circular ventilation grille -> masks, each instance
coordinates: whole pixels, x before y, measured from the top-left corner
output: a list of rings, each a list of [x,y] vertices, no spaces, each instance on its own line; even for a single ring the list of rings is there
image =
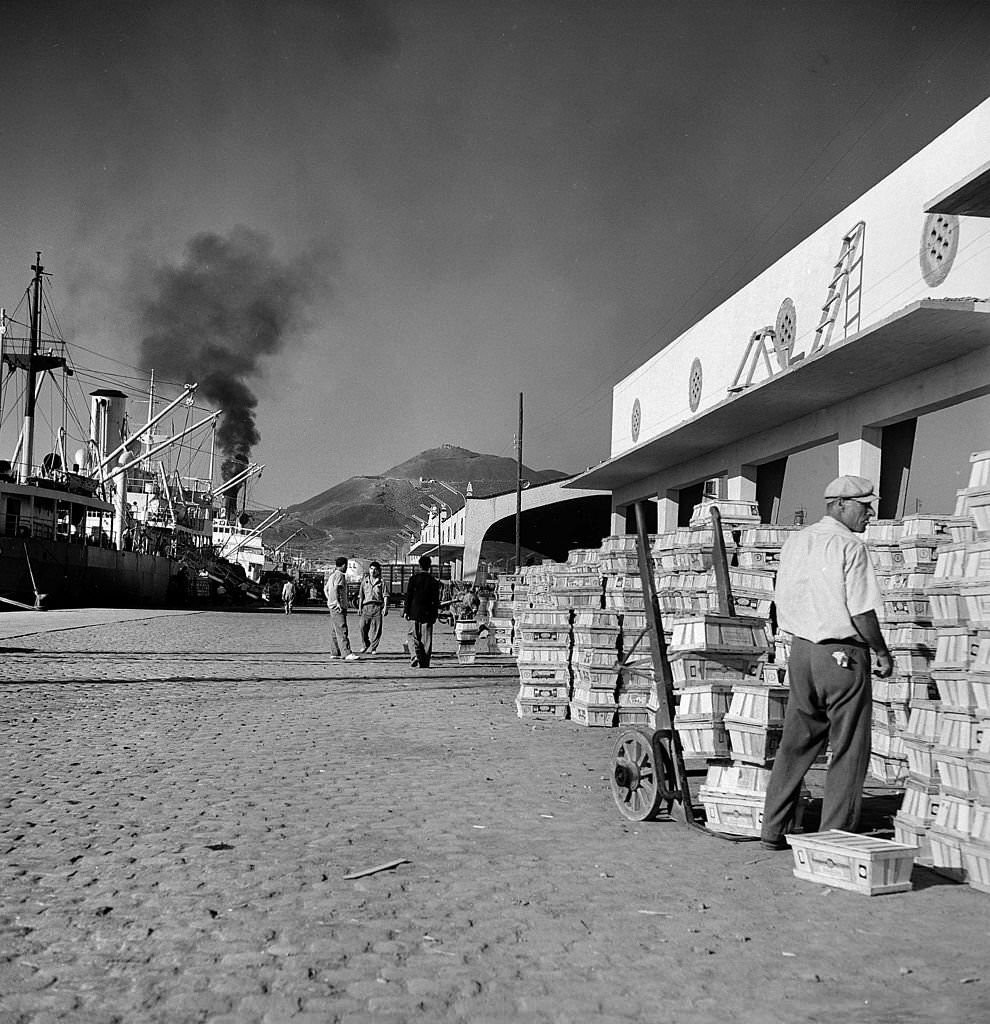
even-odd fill
[[[781,369],[786,369],[790,362],[797,332],[797,318],[796,309],[792,299],[788,297],[783,300],[778,311],[775,328],[775,345],[777,361]]]
[[[925,281],[931,288],[942,283],[948,275],[957,252],[958,244],[959,221],[957,216],[944,214],[929,214],[926,218],[921,238],[920,253],[921,270]]]
[[[641,406],[638,398],[634,400],[631,416],[631,434],[633,442],[637,442],[640,434],[641,422]]]
[[[693,362],[690,370],[689,381],[689,405],[692,412],[697,411],[701,400],[703,379],[702,369],[702,365],[700,360],[696,358]]]

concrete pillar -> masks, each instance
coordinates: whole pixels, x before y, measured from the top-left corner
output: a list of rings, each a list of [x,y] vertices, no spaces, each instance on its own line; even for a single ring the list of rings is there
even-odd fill
[[[658,522],[657,533],[672,532],[678,528],[678,490],[666,490],[658,496]]]
[[[758,467],[751,465],[738,465],[729,470],[727,481],[726,499],[731,500],[748,501],[752,502],[757,500],[757,487]]]
[[[627,506],[613,506],[610,522],[610,535],[615,536],[625,535],[626,531]]]
[[[882,429],[877,427],[862,427],[840,434],[838,442],[838,475],[852,475],[865,477],[873,482],[875,486],[879,486],[881,466],[882,438]]]

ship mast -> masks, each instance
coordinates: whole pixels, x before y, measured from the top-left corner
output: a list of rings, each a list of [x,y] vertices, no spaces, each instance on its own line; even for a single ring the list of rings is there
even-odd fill
[[[28,377],[25,402],[25,411],[23,431],[24,442],[21,454],[21,460],[18,470],[18,478],[21,483],[25,483],[31,474],[34,451],[34,422],[36,403],[36,389],[37,369],[36,360],[41,329],[42,283],[43,268],[40,259],[41,254],[38,250],[35,264],[31,268],[34,272],[28,360],[26,369]]]

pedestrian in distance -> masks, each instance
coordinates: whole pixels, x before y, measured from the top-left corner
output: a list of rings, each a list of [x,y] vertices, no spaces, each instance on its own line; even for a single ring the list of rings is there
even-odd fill
[[[284,612],[287,616],[292,613],[296,592],[296,587],[294,582],[290,579],[283,584],[281,596]]]
[[[423,554],[419,560],[420,571],[413,574],[406,589],[403,610],[404,616],[410,623],[408,631],[408,644],[412,667],[429,668],[432,655],[433,627],[438,618],[440,607],[440,583],[431,573],[431,558]]]
[[[379,561],[372,561],[361,583],[358,600],[359,606],[359,625],[363,648],[361,653],[376,654],[382,635],[383,617],[388,614],[387,595]]]
[[[349,641],[347,618],[348,603],[346,569],[348,562],[347,557],[338,557],[335,561],[335,568],[328,573],[324,583],[324,588],[331,619],[330,626],[330,659],[334,660],[342,658],[349,661],[358,660],[358,656],[352,652]]]
[[[889,677],[894,666],[877,618],[883,597],[861,536],[874,512],[873,505],[878,499],[870,479],[846,475],[834,479],[825,489],[826,515],[818,522],[789,537],[781,551],[775,594],[779,628],[793,636],[787,665],[790,689],[781,741],[774,762],[765,802],[761,841],[768,849],[787,849],[785,834],[792,828],[804,775],[828,744],[833,752],[826,776],[820,830],[855,831],[860,816],[863,787],[871,750],[872,670],[880,679]],[[871,664],[871,649],[876,655],[876,667]]]

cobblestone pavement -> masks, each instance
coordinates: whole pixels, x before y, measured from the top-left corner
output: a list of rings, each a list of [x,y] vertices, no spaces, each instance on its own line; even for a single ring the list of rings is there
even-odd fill
[[[459,667],[446,629],[434,670],[411,670],[400,651],[402,619],[391,614],[379,657],[349,664],[325,659],[326,615],[314,608],[287,617],[273,610],[133,617],[134,613],[8,613],[0,623],[0,1022],[326,1022],[335,1021],[566,1022],[987,1021],[990,898],[916,870],[914,892],[871,899],[794,879],[790,856],[717,840],[670,822],[632,824],[619,817],[607,789],[613,732],[515,717],[515,671],[506,659]],[[347,874],[402,857],[405,864],[351,881]]]

